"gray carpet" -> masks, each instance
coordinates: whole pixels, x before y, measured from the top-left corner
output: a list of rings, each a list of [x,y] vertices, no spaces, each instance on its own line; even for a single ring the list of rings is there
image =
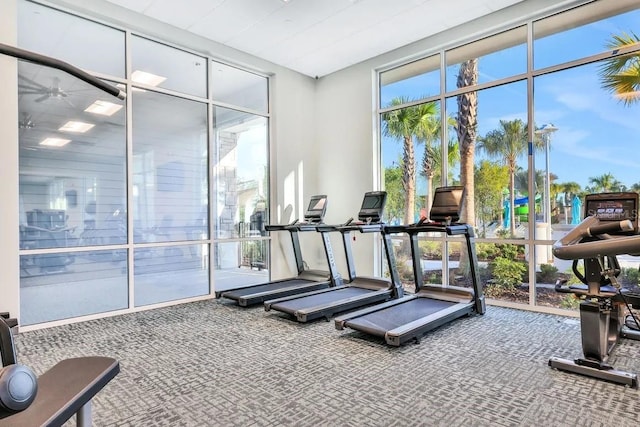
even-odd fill
[[[489,306],[486,315],[462,319],[429,333],[420,343],[394,348],[359,333],[335,330],[332,322],[297,323],[278,313],[265,312],[261,307],[247,309],[216,301],[205,301],[20,334],[17,338],[19,361],[31,367],[39,374],[63,358],[102,354],[120,359],[122,372],[95,398],[93,412],[95,426],[494,426],[638,426],[640,422],[640,391],[548,368],[548,356],[572,358],[581,352],[578,322],[555,316]],[[640,342],[624,340],[616,351],[616,368],[640,372]]]

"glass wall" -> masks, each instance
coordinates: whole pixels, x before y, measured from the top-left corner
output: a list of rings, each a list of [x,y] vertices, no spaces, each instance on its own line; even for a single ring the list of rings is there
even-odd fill
[[[407,189],[414,188],[420,195],[420,158],[421,142],[428,138],[423,126],[394,126],[398,123],[410,123],[417,107],[442,104],[439,127],[430,134],[438,136],[437,143],[441,152],[449,153],[438,165],[441,185],[461,184],[468,188],[462,219],[475,226],[481,274],[487,297],[495,303],[512,303],[575,310],[575,302],[555,292],[554,285],[557,279],[577,280],[570,263],[553,257],[551,244],[572,229],[583,217],[582,200],[585,194],[610,191],[640,191],[640,168],[629,154],[638,135],[637,123],[640,87],[640,40],[637,35],[640,9],[629,1],[601,0],[557,14],[529,21],[477,41],[443,50],[439,54],[445,58],[442,71],[432,58],[439,56],[431,54],[422,60],[433,65],[415,73],[417,61],[380,73],[380,134],[384,183],[391,201],[398,199],[400,207],[388,215],[410,224],[419,217],[415,210],[430,208],[426,202],[432,187],[424,186],[425,203],[421,204],[421,195],[410,202]],[[621,256],[625,285],[637,286],[637,260],[630,256]],[[449,265],[448,284],[465,273],[455,271],[456,243],[448,239],[448,256],[441,257],[443,266]],[[417,75],[445,75],[444,88],[438,92],[433,91],[435,83]],[[437,239],[425,235],[423,247],[441,245]],[[430,264],[429,271],[438,270]]]
[[[216,279],[227,286],[268,280],[268,237],[263,228],[268,219],[268,79],[135,34],[125,38],[126,32],[27,1],[19,1],[18,46],[65,60],[99,76],[109,76],[110,82],[127,92],[128,100],[121,101],[65,73],[22,61],[18,64],[19,124],[21,324],[25,326],[212,295]],[[125,52],[130,52],[131,65],[125,70]],[[88,55],[99,44],[101,55]],[[39,31],[33,32],[33,22],[40,22]]]

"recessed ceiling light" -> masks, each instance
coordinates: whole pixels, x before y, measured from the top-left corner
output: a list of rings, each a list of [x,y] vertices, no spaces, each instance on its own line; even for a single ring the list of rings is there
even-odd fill
[[[94,124],[86,123],[78,121],[69,121],[59,128],[59,131],[71,132],[80,133],[84,133],[86,132],[95,126]]]
[[[72,140],[59,138],[49,137],[40,142],[39,144],[44,146],[57,147],[61,147],[71,142],[71,141]]]
[[[161,83],[166,80],[166,77],[159,76],[154,74],[138,70],[133,72],[131,77],[134,82],[145,84],[151,86],[157,86]]]
[[[107,101],[97,100],[83,111],[107,116],[111,116],[121,109],[122,109],[123,105],[115,104]]]

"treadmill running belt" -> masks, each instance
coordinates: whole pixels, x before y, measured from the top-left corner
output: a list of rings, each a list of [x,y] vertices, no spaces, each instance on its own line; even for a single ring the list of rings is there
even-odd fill
[[[338,301],[356,296],[373,292],[372,290],[352,287],[345,288],[294,299],[273,304],[271,309],[289,312],[293,312],[301,309],[310,308],[321,305]]]
[[[384,336],[386,332],[439,311],[456,304],[455,302],[444,301],[427,298],[417,298],[400,304],[396,305],[359,317],[347,321],[344,325],[350,328],[367,332],[379,336]]]
[[[267,292],[278,289],[284,289],[310,283],[314,281],[301,279],[292,279],[280,282],[268,283],[261,285],[247,287],[230,291],[223,291],[222,296],[227,298],[240,297],[251,295],[263,292]]]

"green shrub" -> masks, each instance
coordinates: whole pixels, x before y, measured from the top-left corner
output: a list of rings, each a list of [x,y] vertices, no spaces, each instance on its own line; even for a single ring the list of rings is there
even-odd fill
[[[433,259],[442,259],[442,243],[435,241],[419,241],[420,252],[424,258]]]
[[[626,286],[635,285],[639,285],[640,271],[636,268],[623,268],[619,277],[619,281]]]
[[[499,252],[495,244],[489,243],[476,243],[476,253],[478,260],[483,261],[488,261],[492,260],[497,256]]]
[[[522,262],[502,257],[499,257],[490,262],[493,279],[492,284],[506,291],[514,291],[522,282],[522,277],[525,272],[526,274],[526,267]]]
[[[537,276],[537,282],[544,283],[555,283],[558,276],[558,269],[554,266],[550,264],[540,264],[540,271]]]
[[[569,309],[570,309],[574,310],[578,308],[581,301],[579,297],[577,295],[571,294],[566,294],[560,303],[560,308]]]

